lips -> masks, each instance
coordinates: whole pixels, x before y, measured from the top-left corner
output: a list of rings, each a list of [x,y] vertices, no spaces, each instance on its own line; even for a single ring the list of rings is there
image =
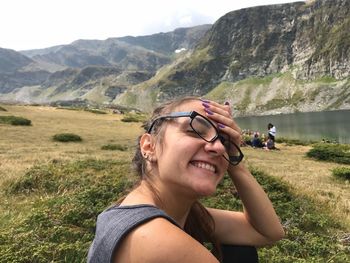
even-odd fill
[[[216,172],[216,167],[213,165],[209,163],[201,161],[191,161],[190,163],[194,166],[200,168],[205,169],[214,173]]]

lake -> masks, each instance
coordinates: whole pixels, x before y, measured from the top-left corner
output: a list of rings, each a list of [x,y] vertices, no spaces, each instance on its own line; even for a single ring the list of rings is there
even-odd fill
[[[243,129],[248,129],[252,131],[258,131],[267,134],[267,126],[269,122],[276,126],[277,132],[276,138],[280,137],[284,137],[292,139],[321,141],[323,139],[343,143],[350,144],[350,110],[339,110],[335,111],[313,112],[301,113],[285,114],[261,116],[241,117],[234,118],[242,130]]]

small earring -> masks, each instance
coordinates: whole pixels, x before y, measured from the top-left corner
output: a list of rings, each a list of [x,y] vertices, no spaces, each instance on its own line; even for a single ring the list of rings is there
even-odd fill
[[[147,160],[149,159],[149,155],[148,157],[147,153],[143,153],[143,157]]]

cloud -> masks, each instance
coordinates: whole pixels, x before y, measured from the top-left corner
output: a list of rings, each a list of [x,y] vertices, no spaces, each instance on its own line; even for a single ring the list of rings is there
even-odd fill
[[[188,16],[185,16],[179,19],[179,24],[184,25],[182,26],[187,26],[193,24],[192,20],[192,16],[190,15],[186,15]]]

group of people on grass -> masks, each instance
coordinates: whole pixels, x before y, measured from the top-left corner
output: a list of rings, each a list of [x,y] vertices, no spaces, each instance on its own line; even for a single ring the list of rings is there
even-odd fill
[[[277,149],[275,145],[276,128],[272,123],[268,123],[268,136],[266,137],[263,133],[260,137],[260,133],[256,131],[254,132],[253,132],[249,130],[243,130],[242,133],[244,139],[242,143],[243,146],[248,145],[253,147],[254,148],[262,148],[268,150],[273,150]]]

